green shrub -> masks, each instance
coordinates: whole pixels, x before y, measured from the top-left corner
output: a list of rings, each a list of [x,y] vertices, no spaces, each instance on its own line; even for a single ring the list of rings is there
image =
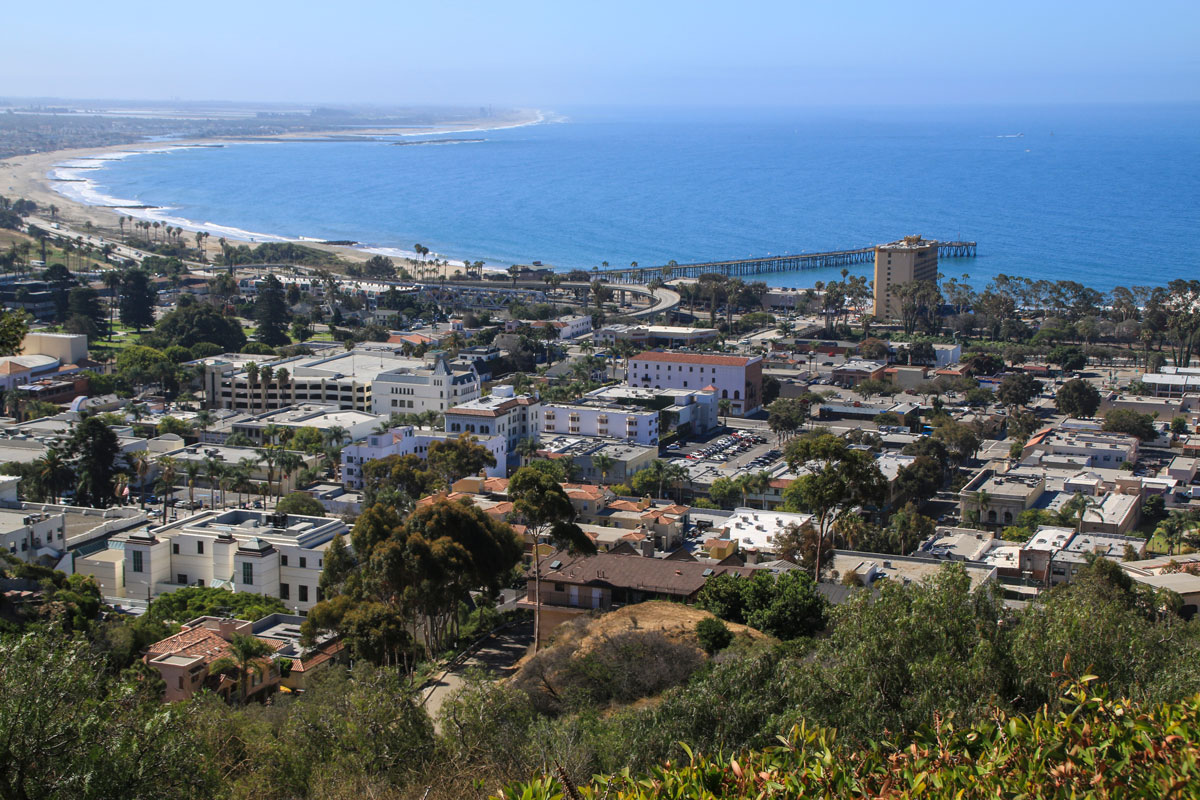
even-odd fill
[[[726,648],[732,641],[733,635],[723,621],[714,617],[706,617],[698,622],[696,626],[696,632],[702,647],[708,654],[712,655]]]

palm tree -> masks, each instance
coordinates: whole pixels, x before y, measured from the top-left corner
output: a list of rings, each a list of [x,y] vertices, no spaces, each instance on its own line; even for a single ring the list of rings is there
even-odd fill
[[[50,497],[53,502],[58,502],[63,490],[70,486],[74,479],[74,471],[55,447],[49,447],[45,454],[34,462],[35,486],[42,497]]]
[[[278,443],[287,429],[277,424],[272,423],[265,426],[262,433],[264,446],[274,445]]]
[[[194,505],[194,491],[196,479],[202,471],[202,466],[199,461],[189,460],[185,465],[184,470],[187,477],[189,507]]]
[[[719,414],[725,419],[723,424],[727,425],[728,417],[731,412],[732,406],[732,401],[727,398],[723,398],[718,401],[718,406]]]
[[[682,465],[672,462],[666,462],[663,468],[663,477],[667,484],[674,484],[678,490],[677,499],[682,505],[682,492],[684,484],[689,481],[690,477],[688,470]]]
[[[291,403],[285,399],[285,388],[288,384],[290,376],[288,370],[283,367],[278,367],[275,372],[275,378],[279,389],[278,406],[283,407]]]
[[[516,446],[516,452],[521,458],[521,462],[522,466],[526,466],[537,454],[540,447],[540,442],[536,436],[530,436],[519,441]]]
[[[114,328],[114,313],[119,301],[119,290],[122,283],[121,273],[116,270],[109,270],[104,277],[104,283],[110,291],[110,317],[108,335],[109,342],[112,340]]]
[[[291,478],[291,476],[303,466],[303,460],[299,454],[295,452],[284,450],[278,455],[279,481],[277,488],[277,500],[282,498],[284,483]]]
[[[229,644],[230,654],[217,659],[209,665],[209,674],[217,674],[235,669],[238,676],[240,704],[245,705],[248,693],[248,686],[251,674],[262,676],[266,668],[264,663],[265,657],[274,653],[274,648],[265,641],[252,636],[247,636],[235,633]]]
[[[1168,555],[1173,555],[1182,540],[1183,534],[1187,528],[1187,521],[1183,514],[1176,512],[1160,523],[1158,531],[1165,541],[1168,548]]]
[[[141,497],[141,508],[145,511],[146,503],[146,481],[150,468],[150,461],[149,452],[142,450],[134,453],[129,458],[131,465],[138,477]]]
[[[173,491],[176,478],[178,474],[178,463],[174,457],[164,456],[158,460],[160,471],[159,486],[161,492],[165,495]],[[164,525],[167,521],[167,513],[168,505],[164,500],[162,515],[162,522]]]
[[[204,466],[205,472],[208,482],[210,493],[210,506],[215,509],[217,500],[215,494],[219,489],[219,480],[223,473],[225,468],[224,462],[214,457],[205,459]]]
[[[274,376],[271,366],[263,366],[260,371],[260,380],[262,388],[262,407],[263,411],[268,410],[268,393],[270,385]]]
[[[270,488],[274,480],[275,468],[278,461],[278,448],[269,446],[261,449],[258,456],[258,462],[266,465],[267,471],[266,491],[264,492],[264,496],[270,496]]]
[[[759,471],[745,476],[745,494],[762,495],[762,507],[765,511],[767,507],[767,502],[766,495],[770,487],[770,478],[768,473],[764,471]]]
[[[990,509],[991,497],[989,493],[985,490],[981,489],[977,495],[977,503],[980,522],[983,523],[985,518],[986,512]]]
[[[592,457],[592,461],[593,467],[601,474],[601,484],[607,484],[608,471],[614,466],[615,460],[610,456],[600,452]]]
[[[250,480],[255,468],[257,462],[253,458],[247,457],[241,459],[233,469],[233,473],[235,478],[235,487],[239,494],[239,506],[243,503],[242,494],[248,492],[251,487]]]
[[[203,441],[208,427],[214,422],[215,418],[213,414],[207,410],[200,410],[195,416],[195,423],[201,432],[201,441]]]
[[[260,373],[257,362],[252,361],[246,366],[247,386],[247,410],[252,412],[254,404],[253,400],[258,382]]]

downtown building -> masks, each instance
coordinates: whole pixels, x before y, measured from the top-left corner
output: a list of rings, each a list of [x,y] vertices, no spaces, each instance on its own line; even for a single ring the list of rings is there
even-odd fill
[[[760,409],[762,404],[762,379],[763,357],[757,357],[672,352],[668,351],[647,351],[630,359],[626,383],[632,387],[660,389],[713,389],[718,404],[721,400],[730,400],[732,415],[746,416]]]
[[[380,373],[373,381],[371,390],[374,414],[389,415],[394,413],[417,414],[431,411],[443,413],[452,407],[478,399],[481,391],[481,381],[475,369],[469,366],[464,369],[452,369],[443,356],[439,353],[431,366],[416,368],[408,367]]]

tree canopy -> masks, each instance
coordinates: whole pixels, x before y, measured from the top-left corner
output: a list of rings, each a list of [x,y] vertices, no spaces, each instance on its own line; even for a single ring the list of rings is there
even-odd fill
[[[1100,406],[1100,393],[1091,383],[1078,378],[1067,381],[1061,386],[1056,396],[1056,406],[1059,412],[1071,417],[1093,417]]]

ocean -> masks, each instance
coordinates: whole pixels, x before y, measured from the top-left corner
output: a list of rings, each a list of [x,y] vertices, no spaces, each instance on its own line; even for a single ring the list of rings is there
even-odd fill
[[[978,258],[942,261],[942,274],[982,285],[998,272],[1037,279],[1071,279],[1100,289],[1200,277],[1200,107],[1137,106],[1006,108],[905,108],[752,111],[609,109],[562,109],[541,123],[510,129],[384,138],[357,142],[276,142],[175,149],[103,161],[103,170],[56,171],[93,182],[56,184],[91,201],[161,206],[142,214],[210,232],[251,235],[259,241],[286,239],[353,240],[385,253],[405,254],[418,242],[444,257],[503,266],[537,260],[560,269],[694,262],[847,248],[891,241],[907,234],[978,241]],[[837,277],[841,270],[808,270],[762,276],[771,285],[804,286]]]

